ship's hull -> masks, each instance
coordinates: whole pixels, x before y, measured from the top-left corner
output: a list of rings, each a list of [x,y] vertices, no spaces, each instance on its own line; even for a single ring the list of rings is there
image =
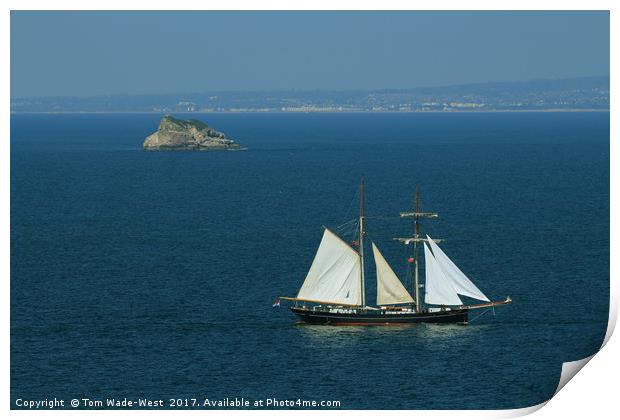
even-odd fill
[[[348,313],[335,313],[329,310],[292,307],[291,311],[297,315],[304,323],[312,324],[333,325],[381,325],[400,324],[423,323],[462,323],[467,321],[468,317],[468,309],[445,310],[434,312],[419,312],[421,313],[407,312],[379,311],[374,310],[352,311]]]

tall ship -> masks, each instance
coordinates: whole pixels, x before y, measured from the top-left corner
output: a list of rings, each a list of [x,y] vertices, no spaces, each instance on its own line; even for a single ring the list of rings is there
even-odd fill
[[[361,179],[359,194],[360,200],[359,217],[357,221],[357,239],[350,244],[331,230],[325,227],[322,239],[308,273],[296,297],[280,297],[277,304],[282,300],[294,302],[289,309],[305,323],[337,325],[376,325],[418,323],[467,323],[470,311],[509,304],[513,301],[508,295],[504,301],[491,301],[456,265],[442,250],[438,245],[442,240],[420,235],[420,220],[424,218],[438,218],[438,213],[420,211],[419,189],[416,194],[414,211],[400,213],[401,218],[413,219],[413,233],[411,237],[393,238],[412,250],[408,261],[413,267],[411,273],[411,291],[407,290],[384,257],[375,243],[371,243],[376,270],[376,306],[367,305],[365,289],[365,264],[364,241],[366,234],[364,179]],[[418,258],[420,243],[423,250],[425,265],[424,285],[420,283]],[[482,302],[467,305],[460,299],[464,296]],[[424,290],[422,301],[420,289]]]

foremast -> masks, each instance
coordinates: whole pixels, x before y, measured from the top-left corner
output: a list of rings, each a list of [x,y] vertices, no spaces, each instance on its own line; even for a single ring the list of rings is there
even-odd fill
[[[419,186],[416,191],[414,211],[410,212],[400,212],[400,218],[413,218],[413,237],[407,238],[393,238],[396,240],[402,242],[406,245],[412,243],[412,256],[414,267],[412,271],[412,290],[415,300],[416,312],[420,312],[422,309],[419,290],[420,289],[419,278],[418,244],[418,243],[427,241],[427,239],[420,237],[420,218],[437,218],[439,214],[432,212],[424,212],[420,211],[420,205]],[[439,242],[442,240],[435,240],[435,242]]]
[[[420,210],[420,206],[419,187],[416,192],[414,212],[400,212],[400,218],[413,218],[413,237],[403,238],[394,238],[394,239],[407,245],[412,243],[412,256],[414,265],[414,269],[412,275],[412,286],[415,297],[416,312],[420,312],[422,308],[419,290],[420,288],[419,280],[418,243],[425,242],[432,248],[431,241],[436,244],[442,242],[442,239],[431,239],[430,237],[424,238],[420,236],[420,218],[437,218],[439,214],[432,212],[424,212]],[[511,304],[512,300],[508,295],[504,301],[490,301],[486,296],[482,295],[486,303],[467,305],[459,305],[459,309],[473,309],[491,307],[502,305]],[[481,300],[480,297],[466,293],[462,294]],[[482,294],[477,288],[478,293]],[[428,287],[427,283],[424,287]],[[469,279],[466,281],[470,283]],[[425,280],[428,282],[428,278]]]

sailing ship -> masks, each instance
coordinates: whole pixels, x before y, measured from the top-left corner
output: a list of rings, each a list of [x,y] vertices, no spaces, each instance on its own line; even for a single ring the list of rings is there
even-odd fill
[[[376,306],[367,305],[365,292],[364,247],[365,227],[364,178],[360,184],[360,213],[357,222],[357,241],[348,243],[330,229],[324,228],[323,236],[309,271],[296,297],[280,297],[279,299],[295,302],[289,309],[304,322],[313,324],[348,325],[376,325],[418,323],[467,323],[470,310],[509,304],[513,301],[508,295],[504,301],[491,301],[454,263],[438,245],[442,240],[420,235],[420,220],[424,218],[437,218],[438,213],[420,211],[419,188],[416,193],[414,211],[400,213],[401,218],[413,218],[413,236],[393,239],[411,247],[411,256],[407,261],[414,266],[411,272],[411,294],[405,287],[384,257],[375,243],[371,243],[376,269]],[[420,285],[418,256],[420,243],[423,249],[425,262],[425,283]],[[483,303],[465,305],[461,299],[462,295],[477,300]],[[420,294],[421,287],[424,291],[423,303]]]

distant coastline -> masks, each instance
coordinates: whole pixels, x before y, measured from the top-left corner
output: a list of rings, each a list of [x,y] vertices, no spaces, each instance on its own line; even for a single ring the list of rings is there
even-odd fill
[[[486,110],[436,110],[414,111],[366,111],[362,110],[356,111],[269,111],[253,111],[249,110],[239,111],[191,111],[179,112],[182,114],[192,115],[225,114],[318,114],[448,114],[452,113],[467,114],[500,113],[603,113],[610,112],[610,108],[604,109],[568,109],[558,108],[556,109],[518,109],[494,110],[490,109]],[[161,115],[165,112],[157,111],[16,111],[11,111],[11,115],[83,115],[146,114]]]
[[[359,90],[265,91],[219,91],[195,93],[111,95],[91,97],[45,97],[11,98],[10,112],[64,113],[107,112],[121,113],[132,112],[167,114],[192,113],[360,113],[475,112],[493,112],[520,111],[529,112],[610,110],[610,85],[608,76],[580,78],[458,85],[423,88]]]

